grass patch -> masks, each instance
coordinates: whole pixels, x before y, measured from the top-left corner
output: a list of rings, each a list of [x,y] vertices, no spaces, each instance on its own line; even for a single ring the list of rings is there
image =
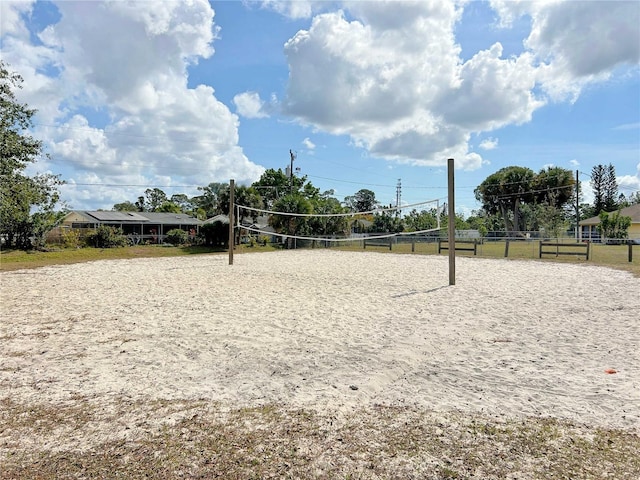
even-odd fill
[[[640,436],[620,430],[596,429],[550,419],[531,418],[507,420],[455,412],[439,413],[401,407],[380,407],[343,414],[336,412],[319,412],[273,405],[228,410],[217,404],[204,401],[180,401],[120,402],[102,420],[107,429],[116,418],[147,419],[158,422],[156,428],[132,435],[100,441],[94,421],[101,415],[99,404],[94,400],[78,398],[76,403],[63,406],[21,406],[5,401],[1,402],[0,451],[0,479],[27,478],[51,479],[82,478],[214,478],[237,479],[287,478],[308,479],[377,479],[412,478],[439,479],[484,478],[529,478],[634,479],[640,477]],[[55,427],[55,431],[82,438],[84,442],[81,448],[54,449],[46,447],[46,429]],[[177,413],[180,419],[167,420]]]
[[[636,277],[640,277],[640,245],[633,245],[632,262],[628,262],[628,245],[618,245],[592,244],[588,261],[581,257],[575,257],[567,255],[558,256],[546,255],[539,260],[539,241],[510,241],[507,259],[532,260],[543,262],[550,262],[592,265],[607,267],[630,272]],[[501,259],[505,258],[505,241],[486,241],[477,245],[477,256],[473,256],[473,252],[463,251],[456,252],[456,257],[485,258],[492,258]],[[399,243],[393,245],[391,253],[408,254],[438,255],[437,241],[427,243],[417,243],[412,247],[411,243]],[[341,246],[336,248],[351,251],[363,251],[361,242],[355,242],[350,245]],[[365,251],[384,253],[390,253],[388,248],[369,248]],[[440,256],[447,256],[449,251],[443,251]]]
[[[107,260],[141,258],[151,258],[209,254],[227,254],[226,249],[198,246],[174,246],[152,245],[143,245],[139,246],[122,247],[102,249],[94,248],[65,249],[61,248],[48,251],[1,250],[0,255],[0,271],[6,271],[56,265],[70,264],[101,260]],[[249,251],[264,251],[272,249],[271,247],[238,247],[238,252]]]
[[[197,246],[185,246],[181,247],[156,245],[139,246],[102,249],[91,248],[69,249],[58,249],[46,252],[32,251],[4,250],[0,252],[0,271],[36,268],[46,266],[110,259],[150,258],[205,254],[229,254],[226,249]],[[640,246],[633,246],[633,261],[628,263],[628,245],[610,245],[592,244],[590,260],[568,256],[555,257],[547,255],[542,259],[538,259],[538,241],[528,241],[515,242],[510,242],[508,259],[525,259],[548,262],[574,263],[603,266],[627,271],[640,278]],[[417,243],[413,249],[410,243],[395,244],[391,253],[437,255],[437,243]],[[476,258],[504,258],[505,242],[499,241],[478,244],[478,254]],[[242,245],[236,247],[235,253],[240,254],[276,250],[273,246],[254,246]],[[339,245],[331,248],[352,251],[362,251],[362,246],[359,241],[349,245]],[[457,256],[474,257],[472,252],[457,252]],[[370,249],[366,250],[389,254],[389,249]],[[439,255],[447,255],[446,251]]]

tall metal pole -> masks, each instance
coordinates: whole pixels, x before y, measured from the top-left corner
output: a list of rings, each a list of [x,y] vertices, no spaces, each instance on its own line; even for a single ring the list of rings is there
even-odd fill
[[[229,265],[233,265],[234,237],[234,210],[235,209],[234,202],[234,196],[235,184],[234,179],[231,178],[229,188],[229,237],[228,241],[229,249]]]
[[[454,158],[447,159],[448,177],[448,240],[449,272],[449,285],[455,285],[455,199],[454,164]]]

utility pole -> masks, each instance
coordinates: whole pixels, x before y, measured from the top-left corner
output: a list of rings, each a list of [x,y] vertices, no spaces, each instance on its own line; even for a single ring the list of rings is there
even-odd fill
[[[296,158],[296,156],[290,148],[289,154],[290,152],[290,166],[289,170],[290,188],[290,193],[294,192],[293,191],[293,163]]]
[[[401,195],[401,179],[398,179],[398,181],[396,189],[396,217],[398,217],[400,213]]]

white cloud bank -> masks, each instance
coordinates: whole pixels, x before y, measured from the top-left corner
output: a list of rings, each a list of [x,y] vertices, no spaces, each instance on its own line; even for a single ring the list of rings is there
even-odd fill
[[[290,69],[290,81],[283,105],[284,111],[301,122],[334,134],[345,134],[377,156],[418,165],[443,165],[447,158],[456,157],[458,169],[478,169],[484,162],[480,154],[470,151],[471,133],[489,132],[501,127],[530,121],[534,111],[549,102],[577,98],[585,85],[608,78],[613,69],[621,65],[636,65],[640,60],[640,8],[636,2],[545,1],[535,2],[491,1],[502,27],[508,28],[514,19],[526,15],[532,20],[530,34],[524,41],[525,51],[517,56],[504,58],[502,45],[497,43],[462,62],[454,31],[466,2],[419,1],[342,2],[343,10],[315,15],[308,30],[301,30],[285,44],[285,51]]]
[[[35,42],[27,27],[35,2],[0,1],[0,20],[3,59],[26,80],[19,98],[38,110],[39,138],[44,138],[58,163],[50,168],[59,173],[62,165],[70,164],[70,182],[103,184],[84,188],[71,188],[65,193],[70,202],[105,207],[140,194],[140,188],[114,191],[108,184],[200,184],[234,178],[240,182],[258,179],[264,168],[250,161],[239,146],[238,117],[263,118],[276,110],[320,131],[350,136],[353,143],[369,150],[372,155],[417,165],[442,166],[449,157],[457,158],[457,167],[473,171],[487,162],[470,145],[471,138],[509,125],[527,123],[537,109],[549,102],[576,99],[586,85],[608,79],[616,68],[640,63],[640,3],[633,1],[606,2],[545,0],[536,2],[494,0],[490,2],[503,29],[522,16],[530,20],[530,31],[523,40],[524,52],[507,58],[498,42],[464,60],[455,33],[467,2],[434,0],[321,2],[317,1],[280,2],[268,0],[258,4],[296,19],[311,18],[308,29],[299,31],[283,46],[290,71],[285,99],[265,104],[255,92],[239,93],[234,99],[235,113],[217,99],[210,85],[188,85],[188,68],[212,56],[218,32],[211,5],[205,0],[177,2],[55,2],[61,18],[39,33]],[[620,180],[632,186],[636,176]],[[487,151],[492,143],[482,143],[478,149]],[[100,121],[89,124],[97,111]]]
[[[86,197],[92,195],[92,206],[107,208],[115,203],[141,194],[141,188],[134,188],[129,192],[115,191],[106,184],[187,184],[198,185],[235,178],[240,182],[256,180],[264,169],[248,160],[238,145],[238,117],[216,98],[213,88],[206,85],[188,86],[187,67],[211,56],[218,29],[214,23],[214,11],[206,0],[185,2],[56,2],[61,19],[39,33],[39,45],[34,45],[25,34],[25,16],[34,6],[28,2],[2,2],[2,25],[3,59],[26,80],[20,98],[39,110],[36,122],[42,125],[60,125],[56,128],[43,127],[39,134],[47,143],[56,160],[71,166],[70,183],[100,183],[92,187],[64,189],[70,203],[86,204]],[[99,111],[105,119],[103,126],[89,125],[86,111]]]

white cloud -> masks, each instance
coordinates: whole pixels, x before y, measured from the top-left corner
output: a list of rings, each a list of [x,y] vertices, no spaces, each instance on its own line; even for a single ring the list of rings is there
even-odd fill
[[[327,7],[331,3],[326,0],[261,0],[260,3],[263,8],[270,9],[292,19],[301,19],[311,17],[313,13]]]
[[[480,143],[479,148],[483,149],[484,150],[493,150],[497,148],[498,146],[498,139],[492,138],[491,137],[485,139]]]
[[[9,0],[0,1],[0,31],[3,35],[9,35],[24,40],[28,40],[29,32],[21,18],[24,14],[27,16],[31,14],[35,0],[28,1],[26,0],[13,1]]]
[[[544,101],[537,99],[533,93],[536,75],[531,56],[526,53],[516,58],[502,59],[502,46],[498,42],[488,50],[479,52],[462,65],[459,74],[459,85],[446,91],[434,106],[448,122],[475,131],[487,131],[511,124],[520,124],[530,121],[534,111],[544,105]]]
[[[498,15],[498,26],[502,28],[511,28],[513,21],[527,14],[529,9],[529,2],[520,0],[490,0],[491,7]]]
[[[546,0],[537,2],[492,0],[491,5],[499,15],[501,26],[508,27],[515,18],[529,16],[531,20],[531,32],[523,43],[539,62],[538,79],[546,93],[554,100],[576,100],[585,85],[608,79],[613,69],[621,65],[637,65],[640,61],[640,3],[633,1],[572,1]]]
[[[542,59],[553,63],[557,71],[566,69],[575,77],[585,77],[602,74],[606,74],[619,64],[637,64],[640,60],[640,3],[633,1],[600,2],[596,1],[567,1],[534,4],[533,26],[526,45]]]
[[[254,92],[244,92],[233,97],[233,102],[239,115],[248,118],[264,118],[270,116],[265,111],[265,103],[261,99],[258,93]]]
[[[626,130],[640,130],[640,122],[635,122],[637,123],[631,123],[627,124],[619,125],[613,128],[613,130],[623,131]]]
[[[527,15],[531,20],[531,33],[525,41],[527,50],[520,55],[504,58],[502,46],[499,42],[463,61],[454,35],[465,2],[414,1],[342,2],[344,10],[316,15],[308,30],[301,30],[284,45],[291,74],[282,110],[302,123],[335,134],[348,134],[355,145],[365,148],[374,156],[421,165],[442,165],[450,152],[457,152],[462,168],[479,168],[483,163],[481,156],[469,148],[470,135],[531,121],[533,113],[551,100],[575,100],[586,84],[606,79],[617,65],[635,65],[640,57],[638,2],[563,2],[556,0],[533,2],[492,1],[491,5],[498,14],[501,27],[508,28],[514,19]],[[592,53],[593,38],[607,37]],[[586,27],[591,35],[583,34]]]
[[[468,151],[471,131],[530,120],[531,112],[542,104],[531,95],[533,85],[529,58],[500,60],[501,49],[498,44],[494,49],[477,56],[465,65],[460,65],[459,50],[453,31],[461,13],[452,2],[411,2],[350,2],[346,4],[355,20],[348,20],[344,12],[326,13],[315,17],[309,30],[300,31],[284,45],[290,68],[290,81],[283,109],[302,123],[309,124],[335,134],[349,134],[356,145],[366,148],[374,155],[418,165],[442,166],[448,157],[455,154],[458,168],[477,169],[485,162],[478,153]],[[479,71],[487,72],[485,79],[469,78]]]
[[[573,159],[569,161],[569,163],[572,167],[576,167],[580,166],[580,162],[578,160],[574,159]]]
[[[452,4],[417,2],[403,2],[400,9],[397,3],[355,2],[350,5],[352,13],[368,19],[368,25],[358,20],[348,21],[343,12],[322,14],[314,17],[310,30],[298,32],[285,46],[291,73],[284,110],[304,123],[312,124],[334,134],[349,134],[355,144],[369,149],[374,155],[418,163],[441,164],[444,152],[452,149],[463,150],[462,162],[468,166],[478,162],[474,159],[466,162],[466,132],[455,125],[441,125],[429,109],[429,104],[454,82],[459,48],[454,41],[452,28],[459,14]],[[398,23],[404,23],[404,28],[395,28]]]
[[[621,193],[625,193],[627,196],[636,192],[640,192],[640,162],[637,165],[637,171],[636,175],[625,175],[617,177],[617,182]]]
[[[302,142],[303,145],[309,150],[313,150],[317,147],[316,146],[307,136]]]
[[[61,19],[38,34],[44,45],[36,46],[11,32],[20,31],[17,27],[2,32],[3,56],[25,79],[25,89],[21,93],[38,112],[35,124],[50,125],[58,122],[59,127],[42,126],[40,133],[47,143],[54,164],[76,183],[97,183],[95,187],[66,188],[70,202],[92,208],[87,202],[113,205],[130,197],[123,196],[123,189],[104,186],[138,182],[142,185],[204,184],[234,178],[239,182],[249,182],[258,179],[264,168],[249,161],[238,144],[238,117],[216,98],[214,90],[206,85],[188,86],[188,66],[214,54],[213,44],[219,28],[213,23],[214,13],[207,0],[194,0],[189,2],[58,2]],[[86,110],[101,111],[101,125],[91,125]],[[137,187],[138,195],[145,188]]]
[[[595,198],[592,186],[591,187],[590,181],[580,181],[580,203],[592,204]]]

